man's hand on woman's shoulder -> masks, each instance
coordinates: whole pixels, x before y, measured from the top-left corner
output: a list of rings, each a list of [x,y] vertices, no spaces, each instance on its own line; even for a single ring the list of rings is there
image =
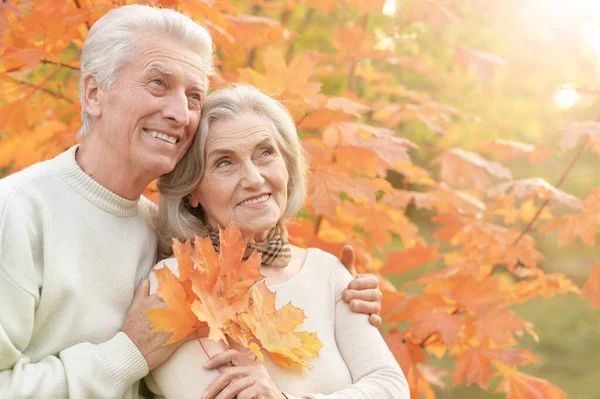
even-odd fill
[[[348,303],[353,312],[368,314],[370,323],[377,327],[382,323],[380,315],[382,299],[383,295],[379,287],[379,280],[375,275],[369,274],[356,274],[354,251],[352,247],[347,245],[343,248],[339,259],[354,277],[342,295],[343,300]]]

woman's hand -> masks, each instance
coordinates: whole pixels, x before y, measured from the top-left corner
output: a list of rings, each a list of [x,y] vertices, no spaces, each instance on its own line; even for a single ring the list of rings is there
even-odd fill
[[[224,366],[219,377],[216,378],[209,386],[203,395],[201,399],[285,399],[285,397],[272,380],[265,367],[249,358],[236,350],[231,349],[216,355],[203,366],[207,369],[215,369]]]
[[[375,275],[369,274],[356,274],[354,250],[351,246],[346,245],[342,250],[340,257],[341,261],[354,278],[349,284],[347,289],[343,293],[342,297],[345,302],[348,303],[352,311],[358,313],[364,313],[369,315],[369,320],[372,325],[377,327],[381,325],[382,321],[380,314],[383,295],[379,287],[379,280]]]

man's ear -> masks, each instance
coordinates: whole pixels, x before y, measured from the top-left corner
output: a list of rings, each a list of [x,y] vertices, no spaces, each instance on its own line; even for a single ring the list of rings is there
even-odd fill
[[[98,118],[102,115],[101,98],[104,91],[100,88],[96,79],[93,75],[89,74],[84,78],[84,85],[83,89],[84,93],[83,100],[83,106],[86,111],[90,116]]]

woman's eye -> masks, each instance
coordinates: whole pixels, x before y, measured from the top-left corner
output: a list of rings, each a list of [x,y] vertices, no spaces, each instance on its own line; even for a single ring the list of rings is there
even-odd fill
[[[198,94],[191,94],[190,97],[191,98],[196,101],[201,101],[201,96]]]
[[[273,154],[274,152],[275,151],[271,148],[265,148],[267,149],[263,149],[262,155],[264,156],[268,156]]]
[[[218,168],[226,166],[228,166],[232,163],[229,160],[225,159],[224,160],[220,160],[216,163],[216,167]]]

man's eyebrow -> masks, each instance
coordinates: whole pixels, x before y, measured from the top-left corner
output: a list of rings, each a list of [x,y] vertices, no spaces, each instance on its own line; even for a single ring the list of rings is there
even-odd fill
[[[205,90],[204,85],[198,84],[197,85],[193,85],[191,88],[194,90],[201,92],[202,92],[203,97],[205,94]]]
[[[149,67],[148,72],[157,72],[164,75],[171,76],[174,74],[163,67],[160,65],[154,64]]]

